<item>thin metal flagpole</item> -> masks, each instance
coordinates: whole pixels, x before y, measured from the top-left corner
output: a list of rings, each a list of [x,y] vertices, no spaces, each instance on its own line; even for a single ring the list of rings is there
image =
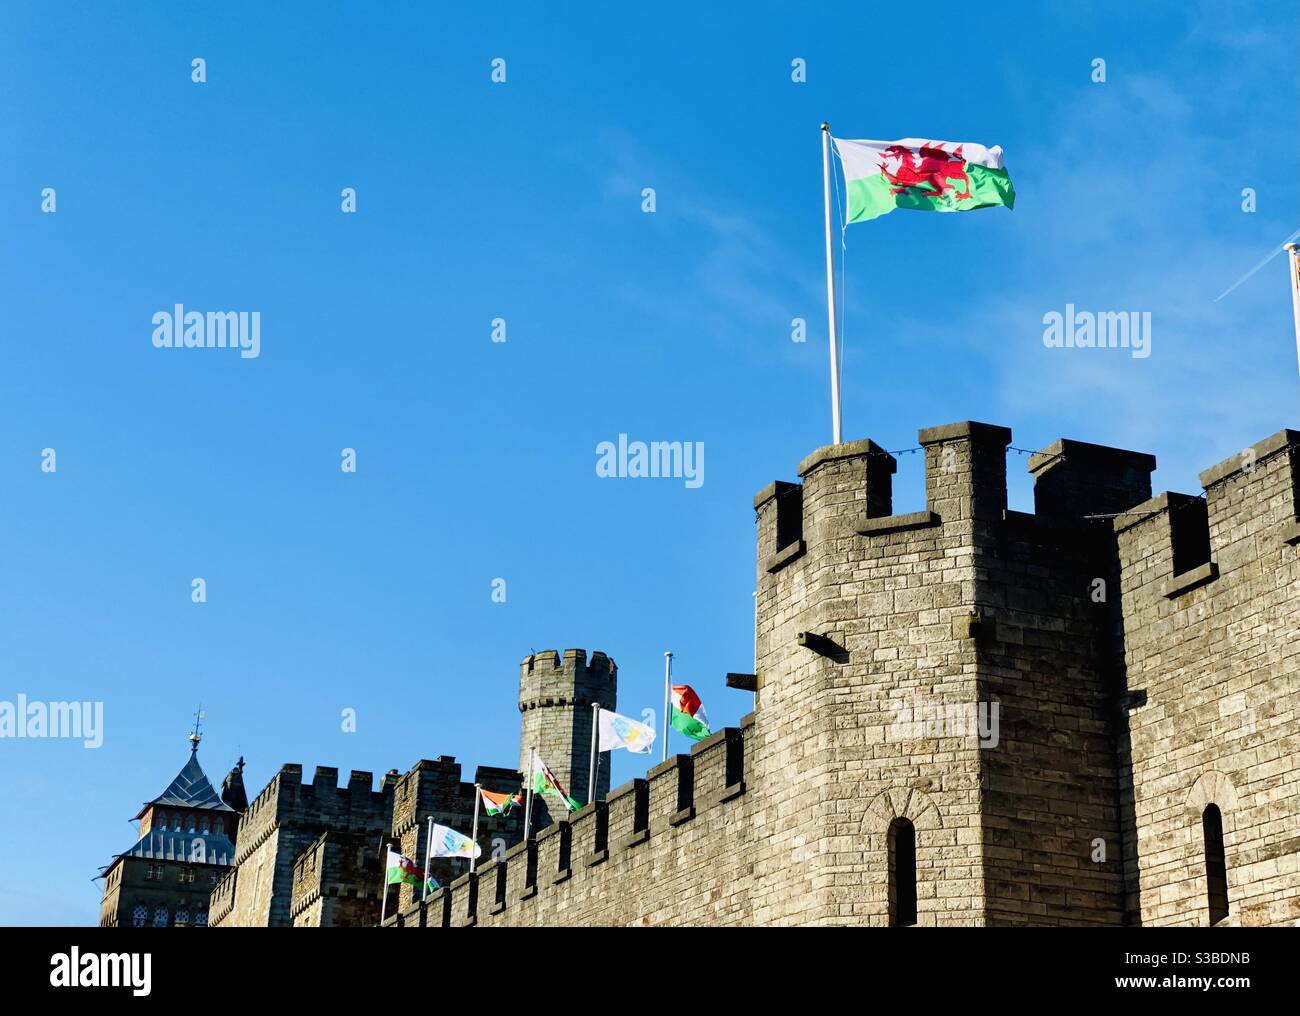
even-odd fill
[[[589,773],[588,804],[594,803],[599,737],[599,721],[600,705],[597,701],[593,706],[593,714],[592,743]]]
[[[531,817],[532,813],[535,755],[536,751],[535,746],[530,746],[526,795],[525,821],[523,838],[525,842],[529,839],[531,832]]]
[[[480,790],[481,784],[477,783],[474,785],[475,791],[475,799],[472,826],[471,838],[473,842],[473,847],[470,858],[470,872],[474,873],[476,869],[476,860],[478,852],[478,836],[479,818],[481,795]]]
[[[670,701],[672,652],[665,652],[665,683],[663,740],[661,761],[666,761],[668,750],[668,744],[670,724]]]
[[[833,444],[842,444],[840,381],[838,358],[838,335],[835,302],[835,288],[832,231],[831,165],[829,124],[824,122],[821,126],[823,145],[825,242],[826,258],[831,386]]]
[[[1294,321],[1297,345],[1298,366],[1300,366],[1300,244],[1292,242],[1285,245],[1288,252],[1288,266],[1291,282]]]
[[[428,819],[426,837],[426,860],[424,868],[424,881],[421,900],[427,899],[427,893],[431,862],[432,852],[432,815]]]
[[[383,896],[381,906],[381,916],[380,925],[382,926],[386,918],[386,905],[388,889],[388,856],[391,852],[384,844],[381,838],[381,846],[385,851],[383,860],[381,864],[381,876],[384,882]]]

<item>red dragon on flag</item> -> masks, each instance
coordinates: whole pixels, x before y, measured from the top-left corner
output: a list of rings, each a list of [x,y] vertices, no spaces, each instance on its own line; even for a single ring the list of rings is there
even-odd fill
[[[963,145],[959,144],[951,153],[939,148],[921,146],[916,150],[900,145],[892,145],[884,150],[882,170],[889,182],[891,194],[933,194],[954,200],[971,198],[970,182],[963,155]],[[959,182],[962,189],[958,191]]]

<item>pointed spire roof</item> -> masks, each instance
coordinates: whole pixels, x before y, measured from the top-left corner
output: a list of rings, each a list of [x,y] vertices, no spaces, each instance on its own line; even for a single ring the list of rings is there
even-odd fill
[[[168,787],[159,796],[152,800],[150,804],[208,809],[222,811],[234,811],[225,804],[204,773],[197,759],[197,746],[191,750],[190,758]]]
[[[151,806],[186,807],[234,814],[234,809],[224,802],[203,771],[197,759],[199,735],[193,733],[190,738],[192,743],[190,756],[186,764],[161,794],[144,804],[135,818],[140,819]]]

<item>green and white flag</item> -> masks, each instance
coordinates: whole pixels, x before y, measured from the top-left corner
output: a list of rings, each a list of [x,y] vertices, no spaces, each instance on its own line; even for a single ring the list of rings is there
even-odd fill
[[[656,732],[649,726],[616,713],[601,708],[598,715],[598,725],[599,737],[598,752],[605,752],[623,747],[634,753],[649,754],[652,750],[656,737]]]
[[[390,847],[387,852],[386,873],[386,885],[405,884],[418,887],[424,884],[426,892],[434,892],[441,888],[439,883],[432,876],[426,877],[420,867],[412,860],[394,851]]]
[[[534,751],[534,792],[540,795],[549,795],[561,798],[569,812],[578,810],[581,806],[577,800],[569,796],[566,791],[538,753]]]
[[[712,733],[703,704],[697,693],[688,685],[671,685],[671,709],[670,722],[672,727],[694,741],[699,741],[709,737]]]
[[[479,792],[485,813],[489,816],[501,816],[508,815],[512,807],[523,804],[522,791],[511,794],[493,792],[480,788]]]
[[[999,146],[988,148],[983,145],[907,138],[896,141],[850,140],[833,139],[842,163],[846,182],[848,223],[867,221],[899,208],[945,212],[962,211],[993,206],[1014,207],[1015,192],[1003,163],[1003,152]]]

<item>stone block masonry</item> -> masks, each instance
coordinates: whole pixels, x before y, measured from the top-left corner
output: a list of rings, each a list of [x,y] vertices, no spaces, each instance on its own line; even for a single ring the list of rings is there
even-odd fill
[[[1124,658],[1129,694],[1121,756],[1128,836],[1135,840],[1138,864],[1132,874],[1130,909],[1143,924],[1204,925],[1212,920],[1205,885],[1204,812],[1213,805],[1221,817],[1226,873],[1227,915],[1218,922],[1228,925],[1293,925],[1300,921],[1300,545],[1297,448],[1300,433],[1286,429],[1201,474],[1205,501],[1168,495],[1141,503],[1115,523],[1123,580]]]
[[[391,927],[706,925],[902,925],[941,926],[1296,925],[1300,916],[1300,432],[1282,431],[1201,474],[1204,495],[1151,494],[1152,455],[1063,439],[1030,456],[1035,512],[1007,509],[1008,428],[968,421],[921,430],[926,501],[894,510],[895,457],[869,439],[817,449],[797,467],[798,481],[776,480],[757,494],[755,712],[611,792],[603,761],[594,802],[572,815],[544,814],[526,841],[515,816],[488,834],[498,845],[473,874],[451,867],[443,889],[423,901],[404,890],[385,923]],[[471,800],[453,759],[439,758],[390,779],[362,805],[296,791],[301,771],[287,766],[250,808],[239,828],[239,864],[210,900],[214,923],[287,923],[320,921],[349,878],[338,875],[360,830],[386,829],[410,856],[421,856],[424,819],[445,814],[467,827]],[[520,665],[521,769],[533,744],[575,797],[585,801],[592,701],[615,707],[615,665],[603,653],[538,652]],[[510,784],[520,772],[479,768],[477,779]]]
[[[753,820],[744,780],[752,716],[738,728],[728,728],[697,744],[689,755],[678,755],[612,792],[605,800],[586,806],[567,820],[559,820],[500,859],[480,866],[474,875],[465,875],[422,903],[416,902],[387,923],[403,927],[536,926],[584,923],[604,925],[747,924],[755,922],[755,905],[764,895],[767,878],[753,856]]]
[[[894,512],[894,457],[870,440],[820,448],[798,466],[799,482],[776,481],[757,494],[757,709],[744,723],[647,773],[388,922],[403,927],[690,924],[1034,925],[1292,924],[1300,917],[1300,686],[1300,481],[1294,432],[1283,432],[1202,475],[1206,498],[1151,494],[1152,455],[1062,439],[1027,460],[1035,482],[1035,513],[1007,510],[1007,428],[967,421],[920,431],[926,466],[926,504]],[[1222,879],[1217,875],[1213,813],[1222,813]],[[951,721],[979,716],[993,721],[992,731]]]
[[[378,791],[373,790],[373,776],[370,772],[354,771],[346,787],[338,786],[338,769],[317,766],[312,783],[303,784],[301,765],[286,764],[241,816],[234,870],[214,890],[212,901],[218,909],[209,913],[211,926],[286,926],[291,925],[295,861],[313,849],[322,833],[333,832],[359,836],[377,845],[392,827],[394,773],[384,777]]]

